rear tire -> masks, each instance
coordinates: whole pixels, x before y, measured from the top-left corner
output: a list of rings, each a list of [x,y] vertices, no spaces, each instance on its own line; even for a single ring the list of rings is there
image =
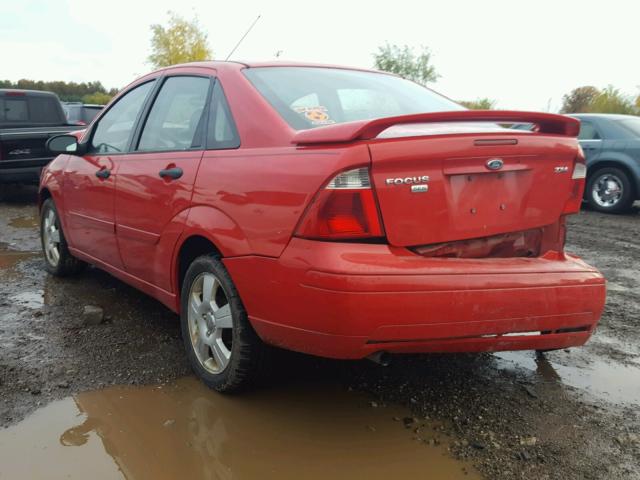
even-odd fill
[[[185,275],[181,292],[181,327],[183,340],[187,356],[194,372],[208,387],[220,392],[233,392],[249,388],[259,377],[266,358],[266,348],[253,329],[235,286],[228,272],[218,257],[214,255],[206,255],[196,258],[190,265]]]
[[[589,177],[586,188],[586,198],[590,206],[595,210],[606,213],[620,213],[630,209],[635,199],[635,194],[633,186],[629,177],[625,171],[621,169],[613,167],[605,167],[594,172]]]
[[[45,262],[45,268],[50,274],[62,277],[77,274],[86,267],[86,263],[72,256],[69,250],[56,207],[52,199],[48,198],[44,202],[41,209],[40,222],[40,233],[42,249]]]

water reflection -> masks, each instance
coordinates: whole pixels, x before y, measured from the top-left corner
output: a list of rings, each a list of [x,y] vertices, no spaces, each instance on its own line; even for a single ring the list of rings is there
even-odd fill
[[[0,478],[82,478],[86,465],[96,465],[91,476],[95,478],[162,479],[166,478],[215,479],[361,478],[386,480],[392,476],[403,478],[479,478],[468,467],[450,458],[443,449],[413,439],[414,433],[392,418],[407,415],[406,411],[395,407],[371,406],[370,399],[344,390],[339,386],[320,382],[262,390],[240,396],[222,396],[211,392],[194,379],[188,378],[170,386],[137,388],[115,388],[80,394],[75,398],[53,404],[23,422],[0,433]],[[42,465],[36,451],[47,450]],[[422,428],[423,436],[433,432],[428,425]],[[61,429],[60,418],[66,419],[66,426]],[[50,420],[54,412],[58,418]]]
[[[633,404],[640,405],[640,365],[631,362],[619,363],[612,360],[607,361],[596,355],[589,355],[587,347],[573,350],[571,354],[564,352],[554,352],[541,355],[528,351],[501,352],[493,354],[497,360],[497,367],[509,370],[519,368],[535,372],[543,382],[550,384],[565,384],[586,391],[597,398],[619,404]]]

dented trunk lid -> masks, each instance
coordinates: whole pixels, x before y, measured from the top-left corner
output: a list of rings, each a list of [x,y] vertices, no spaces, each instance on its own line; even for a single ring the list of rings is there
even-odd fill
[[[401,125],[387,129],[377,138],[369,142],[372,165],[371,170],[387,238],[390,244],[397,246],[418,246],[485,237],[534,229],[552,224],[557,221],[572,193],[574,183],[571,177],[578,148],[575,136],[551,135],[504,129],[495,125],[450,124]]]

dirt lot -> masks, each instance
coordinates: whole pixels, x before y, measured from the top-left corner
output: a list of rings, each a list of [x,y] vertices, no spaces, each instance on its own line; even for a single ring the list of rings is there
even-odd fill
[[[340,402],[340,391],[361,391],[381,416],[392,416],[390,405],[399,404],[411,409],[413,417],[400,419],[416,442],[447,447],[453,457],[469,460],[487,479],[535,478],[540,479],[640,479],[640,208],[626,215],[608,216],[586,211],[571,219],[567,248],[601,269],[609,281],[607,306],[598,331],[586,347],[538,355],[531,352],[474,355],[412,356],[397,358],[387,369],[368,362],[330,362],[284,354],[275,363],[273,376],[265,381],[288,391],[309,380],[337,383],[322,403]],[[61,280],[45,275],[39,252],[34,188],[0,186],[0,303],[0,426],[15,425],[35,410],[61,398],[113,385],[167,384],[188,375],[176,316],[158,303],[93,267],[78,277]],[[87,325],[83,307],[98,306],[104,310],[104,321],[97,325]]]

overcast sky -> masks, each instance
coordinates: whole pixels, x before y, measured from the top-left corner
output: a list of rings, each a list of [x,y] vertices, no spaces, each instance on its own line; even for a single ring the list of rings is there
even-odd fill
[[[591,85],[603,87],[611,83],[634,97],[640,92],[640,0],[546,0],[518,1],[496,0],[395,1],[324,0],[320,1],[236,0],[155,0],[150,2],[131,0],[0,0],[0,79],[31,79],[77,81],[99,80],[107,87],[120,88],[152,68],[146,63],[150,40],[149,24],[166,22],[168,9],[190,18],[196,16],[208,35],[215,59],[223,59],[259,13],[263,17],[231,58],[237,60],[271,60],[281,50],[281,59],[331,63],[365,67],[372,67],[372,53],[384,42],[430,47],[440,79],[432,87],[453,99],[493,98],[500,109],[555,110],[559,108],[563,94],[578,86]]]

